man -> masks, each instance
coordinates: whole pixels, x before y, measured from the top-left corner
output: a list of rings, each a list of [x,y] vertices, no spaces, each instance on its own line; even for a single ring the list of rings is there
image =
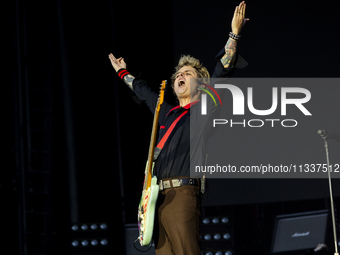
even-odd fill
[[[202,89],[198,84],[190,84],[190,78],[210,78],[209,73],[199,60],[189,56],[182,56],[172,76],[172,88],[180,104],[174,107],[166,102],[162,105],[159,117],[159,139],[161,139],[174,121],[181,116],[166,142],[155,163],[154,172],[160,182],[160,192],[158,197],[154,233],[155,246],[157,255],[164,255],[173,254],[180,255],[201,254],[200,247],[199,225],[200,221],[200,179],[190,178],[190,108],[197,107]],[[235,9],[231,25],[232,31],[223,51],[218,54],[218,61],[212,77],[228,77],[239,61],[236,52],[237,41],[240,37],[241,30],[245,22],[250,19],[245,19],[246,4],[243,0]],[[113,67],[123,81],[132,89],[139,99],[146,101],[150,109],[154,113],[158,95],[150,90],[146,82],[138,77],[132,76],[126,69],[126,64],[123,58],[116,58],[110,53],[109,58]]]

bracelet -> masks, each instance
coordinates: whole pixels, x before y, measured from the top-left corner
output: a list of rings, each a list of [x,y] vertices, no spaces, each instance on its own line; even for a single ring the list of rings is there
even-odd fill
[[[117,71],[118,76],[122,79],[128,74],[130,74],[126,69],[122,68]]]
[[[235,40],[239,40],[241,37],[241,35],[237,35],[232,32],[230,32],[229,35],[229,37]]]

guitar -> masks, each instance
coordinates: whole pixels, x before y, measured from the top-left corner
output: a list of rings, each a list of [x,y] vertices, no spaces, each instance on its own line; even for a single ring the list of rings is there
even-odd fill
[[[145,246],[150,244],[152,239],[155,212],[156,204],[157,199],[159,190],[159,186],[157,183],[157,177],[153,175],[154,162],[153,161],[158,126],[158,122],[161,105],[163,104],[166,84],[166,80],[163,80],[160,88],[160,92],[155,111],[151,136],[148,156],[148,160],[146,165],[145,172],[142,194],[138,209],[138,222],[139,234],[138,238],[141,246]]]

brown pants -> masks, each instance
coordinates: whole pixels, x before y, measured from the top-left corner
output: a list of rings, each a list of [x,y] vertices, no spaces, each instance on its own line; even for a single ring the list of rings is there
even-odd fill
[[[166,189],[160,192],[157,203],[155,223],[154,236],[155,246],[157,255],[200,255],[200,241],[199,228],[201,212],[200,211],[200,194],[198,186],[186,185],[179,187]]]

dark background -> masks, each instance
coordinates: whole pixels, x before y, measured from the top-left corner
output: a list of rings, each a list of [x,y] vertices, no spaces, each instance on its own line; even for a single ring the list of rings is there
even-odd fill
[[[116,76],[107,55],[112,52],[116,57],[124,57],[130,72],[134,75],[142,74],[156,92],[161,81],[170,77],[181,54],[190,54],[200,59],[212,73],[215,63],[215,56],[227,41],[232,17],[237,1],[139,1],[16,1],[5,3],[2,16],[3,32],[3,72],[1,100],[1,128],[0,197],[3,205],[1,215],[5,225],[0,231],[4,248],[10,248],[15,255],[22,251],[21,218],[20,210],[25,187],[20,179],[30,162],[28,149],[20,148],[17,137],[23,137],[27,126],[18,126],[20,103],[19,91],[49,84],[53,91],[53,130],[50,145],[53,152],[49,170],[50,208],[51,252],[70,254],[69,227],[75,217],[78,222],[110,222],[112,234],[121,236],[111,243],[112,252],[123,249],[123,223],[136,223],[136,211],[140,196],[151,128],[152,117],[145,104],[137,105],[130,96],[130,90]],[[250,20],[243,29],[238,51],[249,63],[248,67],[235,73],[235,77],[338,77],[340,40],[337,2],[281,1],[247,1],[246,15]],[[274,215],[329,208],[327,191],[317,192],[318,187],[315,183],[304,180],[273,185],[273,191],[264,195],[255,196],[259,183],[253,180],[235,181],[233,191],[222,185],[217,192],[209,195],[216,203],[203,202],[210,206],[228,206],[236,212],[235,224],[239,226],[240,236],[236,249],[240,254],[256,249],[260,254],[268,253]],[[77,194],[78,212],[72,211],[70,204],[70,195],[73,191]],[[305,185],[304,193],[289,193],[291,185]],[[165,99],[176,103],[169,88]],[[70,170],[70,150],[74,152],[73,166]],[[31,106],[41,98],[37,95],[29,101]],[[338,186],[334,184],[335,193],[339,194]],[[76,178],[72,180],[70,173],[74,173]],[[271,185],[262,180],[261,185]],[[17,154],[22,149],[23,157]],[[73,142],[69,144],[70,134]],[[334,127],[333,133],[340,128]]]

